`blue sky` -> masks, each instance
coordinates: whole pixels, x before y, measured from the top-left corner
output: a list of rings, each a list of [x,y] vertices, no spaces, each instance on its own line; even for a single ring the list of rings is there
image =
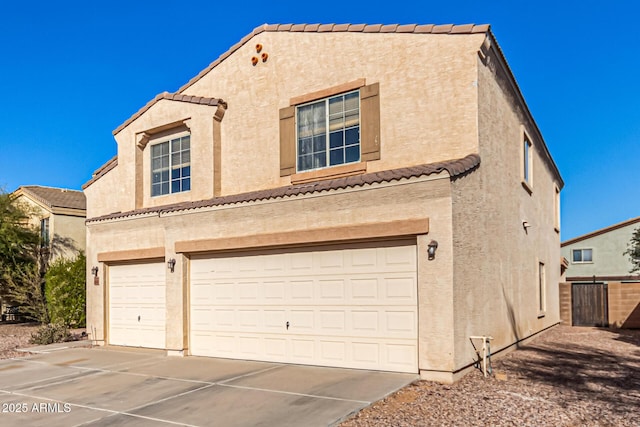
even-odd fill
[[[24,1],[1,2],[0,9],[0,188],[11,192],[21,185],[33,184],[79,189],[91,176],[92,172],[117,153],[112,131],[158,93],[175,91],[253,29],[264,23],[395,23],[444,24],[489,23],[510,64],[524,96],[566,183],[562,196],[562,241],[640,215],[640,190],[637,167],[640,156],[640,37],[637,27],[640,4],[634,1],[542,1],[531,2],[495,1],[380,1],[356,2],[334,1],[303,2],[123,1]]]

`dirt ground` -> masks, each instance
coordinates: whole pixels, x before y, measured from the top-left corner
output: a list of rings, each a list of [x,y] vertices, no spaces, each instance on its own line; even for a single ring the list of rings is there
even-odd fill
[[[339,426],[344,427],[379,426],[640,426],[640,330],[620,330],[558,326],[543,333],[528,344],[492,362],[494,376],[485,379],[480,371],[473,371],[452,386],[423,381],[416,382],[363,410]],[[29,338],[38,326],[33,324],[0,324],[0,359],[27,355],[14,349],[28,347]]]
[[[416,382],[363,410],[343,423],[340,427],[371,426],[640,426],[640,330],[620,330],[558,326],[543,333],[528,344],[492,363],[494,376],[485,379],[480,371],[472,372],[453,385],[444,385],[423,381]]]

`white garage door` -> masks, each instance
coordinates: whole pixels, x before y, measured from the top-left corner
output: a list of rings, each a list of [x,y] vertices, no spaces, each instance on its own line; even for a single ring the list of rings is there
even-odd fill
[[[417,296],[416,245],[383,245],[379,243],[377,247],[355,246],[339,249],[300,250],[285,252],[270,252],[193,259],[191,265],[190,316],[190,352],[194,355],[406,372],[417,372]]]
[[[109,344],[116,345],[155,348],[165,348],[166,287],[165,282],[165,263],[143,263],[145,264],[117,265],[109,266]]]

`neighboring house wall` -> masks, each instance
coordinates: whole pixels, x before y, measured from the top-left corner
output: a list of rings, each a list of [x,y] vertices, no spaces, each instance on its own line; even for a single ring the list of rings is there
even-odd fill
[[[619,277],[637,275],[637,273],[630,273],[632,266],[628,255],[624,254],[631,240],[633,233],[640,225],[640,217],[568,241],[562,243],[562,255],[569,260],[569,267],[567,271],[568,280],[575,278],[591,278],[596,275],[596,279],[604,277]],[[573,257],[574,250],[591,250],[592,260],[588,261],[576,262]]]
[[[86,245],[85,219],[84,212],[78,213],[65,212],[65,208],[51,208],[46,206],[41,202],[36,200],[28,194],[21,193],[16,200],[26,205],[31,212],[31,216],[29,222],[32,227],[40,232],[42,219],[47,218],[49,230],[49,247],[51,251],[51,256],[50,261],[60,258],[72,258],[76,256],[79,251],[86,251]]]

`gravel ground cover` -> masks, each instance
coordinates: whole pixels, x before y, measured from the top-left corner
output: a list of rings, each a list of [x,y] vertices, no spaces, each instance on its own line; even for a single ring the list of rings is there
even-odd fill
[[[494,376],[485,379],[480,371],[473,371],[452,386],[423,381],[416,382],[361,411],[341,424],[341,427],[372,426],[640,426],[640,330],[621,330],[557,326],[543,333],[527,344],[492,363]]]
[[[37,323],[4,323],[0,323],[0,359],[4,359],[25,356],[27,353],[15,351],[15,349],[28,347],[34,345],[29,343],[32,333],[36,332],[39,326]]]
[[[28,353],[15,351],[18,347],[22,349],[37,345],[29,343],[32,334],[36,332],[40,326],[38,323],[20,323],[2,322],[0,325],[0,359],[8,359],[6,358],[25,357]],[[75,340],[84,339],[83,333],[86,329],[71,329],[70,333]]]

